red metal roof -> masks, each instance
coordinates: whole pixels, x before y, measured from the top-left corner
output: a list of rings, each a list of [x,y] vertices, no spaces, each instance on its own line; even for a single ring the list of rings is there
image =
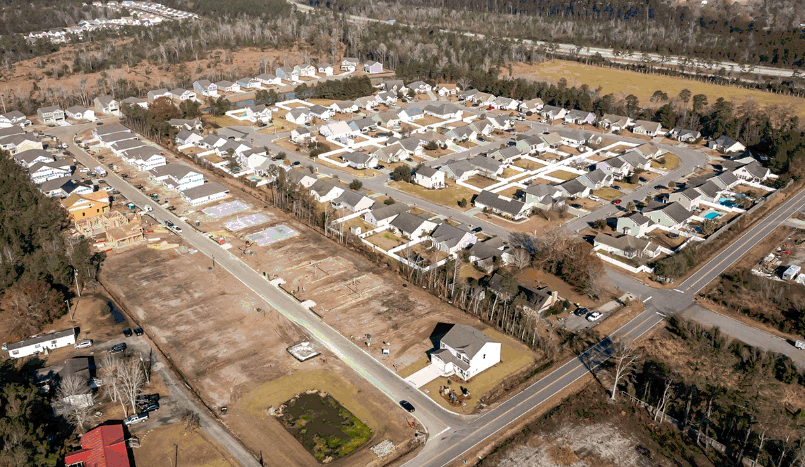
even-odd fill
[[[66,456],[64,463],[68,466],[82,462],[85,467],[131,467],[127,449],[122,425],[108,425],[95,428],[81,436],[81,443],[82,449]]]

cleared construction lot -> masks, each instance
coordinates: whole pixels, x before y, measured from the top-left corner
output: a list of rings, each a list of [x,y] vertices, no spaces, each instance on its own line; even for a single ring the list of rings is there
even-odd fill
[[[308,339],[305,333],[273,310],[266,309],[258,297],[222,269],[212,267],[211,260],[199,254],[180,253],[181,249],[167,250],[141,248],[108,257],[101,274],[109,289],[155,340],[205,402],[215,411],[227,406],[227,413],[221,415],[223,422],[256,454],[270,450],[275,461],[282,465],[314,466],[320,463],[268,412],[270,408],[305,390],[316,389],[329,393],[372,429],[372,438],[353,454],[332,463],[336,465],[365,465],[377,457],[368,449],[386,439],[401,445],[411,439],[414,431],[404,411],[324,349],[319,357],[303,362],[296,361],[285,349],[289,346]]]

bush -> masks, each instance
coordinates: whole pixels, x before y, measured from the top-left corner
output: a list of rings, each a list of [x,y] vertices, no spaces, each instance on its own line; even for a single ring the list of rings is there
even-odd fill
[[[279,152],[276,156],[275,158],[278,160],[282,160],[286,159],[287,155],[285,152]]]
[[[597,230],[601,230],[605,228],[606,226],[606,221],[602,219],[598,219],[593,222],[592,227]]]
[[[435,141],[429,141],[424,145],[424,149],[427,150],[436,150],[440,147],[439,146]]]
[[[462,199],[457,202],[457,203],[459,207],[463,208],[467,206],[467,202],[466,198],[462,198]]]
[[[349,184],[349,188],[354,191],[360,190],[362,187],[362,183],[359,179],[355,179]]]
[[[396,181],[402,181],[410,183],[411,179],[411,169],[407,165],[403,165],[395,168],[391,175],[392,179]]]
[[[395,204],[395,200],[392,198],[390,197],[385,200],[384,199],[384,204],[387,205],[391,205]]]
[[[682,276],[692,267],[696,264],[696,253],[693,248],[687,248],[674,255],[663,258],[657,261],[654,267],[656,275],[670,277],[678,277]]]

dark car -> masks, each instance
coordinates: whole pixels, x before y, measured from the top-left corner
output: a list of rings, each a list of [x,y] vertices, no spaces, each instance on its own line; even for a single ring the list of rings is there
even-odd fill
[[[124,343],[120,343],[115,345],[107,351],[111,354],[123,352],[127,347],[128,346]]]
[[[582,307],[575,310],[574,313],[577,316],[583,316],[587,314],[588,310],[587,308]]]
[[[143,329],[139,327],[138,327],[133,330],[133,331],[136,336],[142,336],[144,333]]]
[[[125,337],[131,337],[133,334],[132,330],[129,328],[127,328],[123,330],[123,333]]]
[[[301,162],[300,161],[296,161],[291,165],[296,166],[297,166],[301,164]]]
[[[401,400],[403,401],[400,401],[400,406],[412,414],[415,410],[414,406],[409,402],[405,400]]]
[[[153,394],[141,394],[137,396],[136,400],[137,404],[150,404],[158,402],[160,399],[158,392]]]
[[[166,220],[165,222],[166,226],[171,227],[175,226],[174,225],[170,220]]]
[[[160,407],[159,402],[154,402],[156,403],[152,403],[145,405],[143,405],[141,409],[140,408],[141,412],[148,413],[158,410]]]

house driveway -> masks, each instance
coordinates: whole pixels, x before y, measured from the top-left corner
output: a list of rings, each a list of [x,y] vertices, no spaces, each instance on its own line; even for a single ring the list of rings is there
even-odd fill
[[[441,376],[441,375],[436,366],[432,364],[427,365],[427,366],[406,378],[406,382],[407,382],[417,389]]]

